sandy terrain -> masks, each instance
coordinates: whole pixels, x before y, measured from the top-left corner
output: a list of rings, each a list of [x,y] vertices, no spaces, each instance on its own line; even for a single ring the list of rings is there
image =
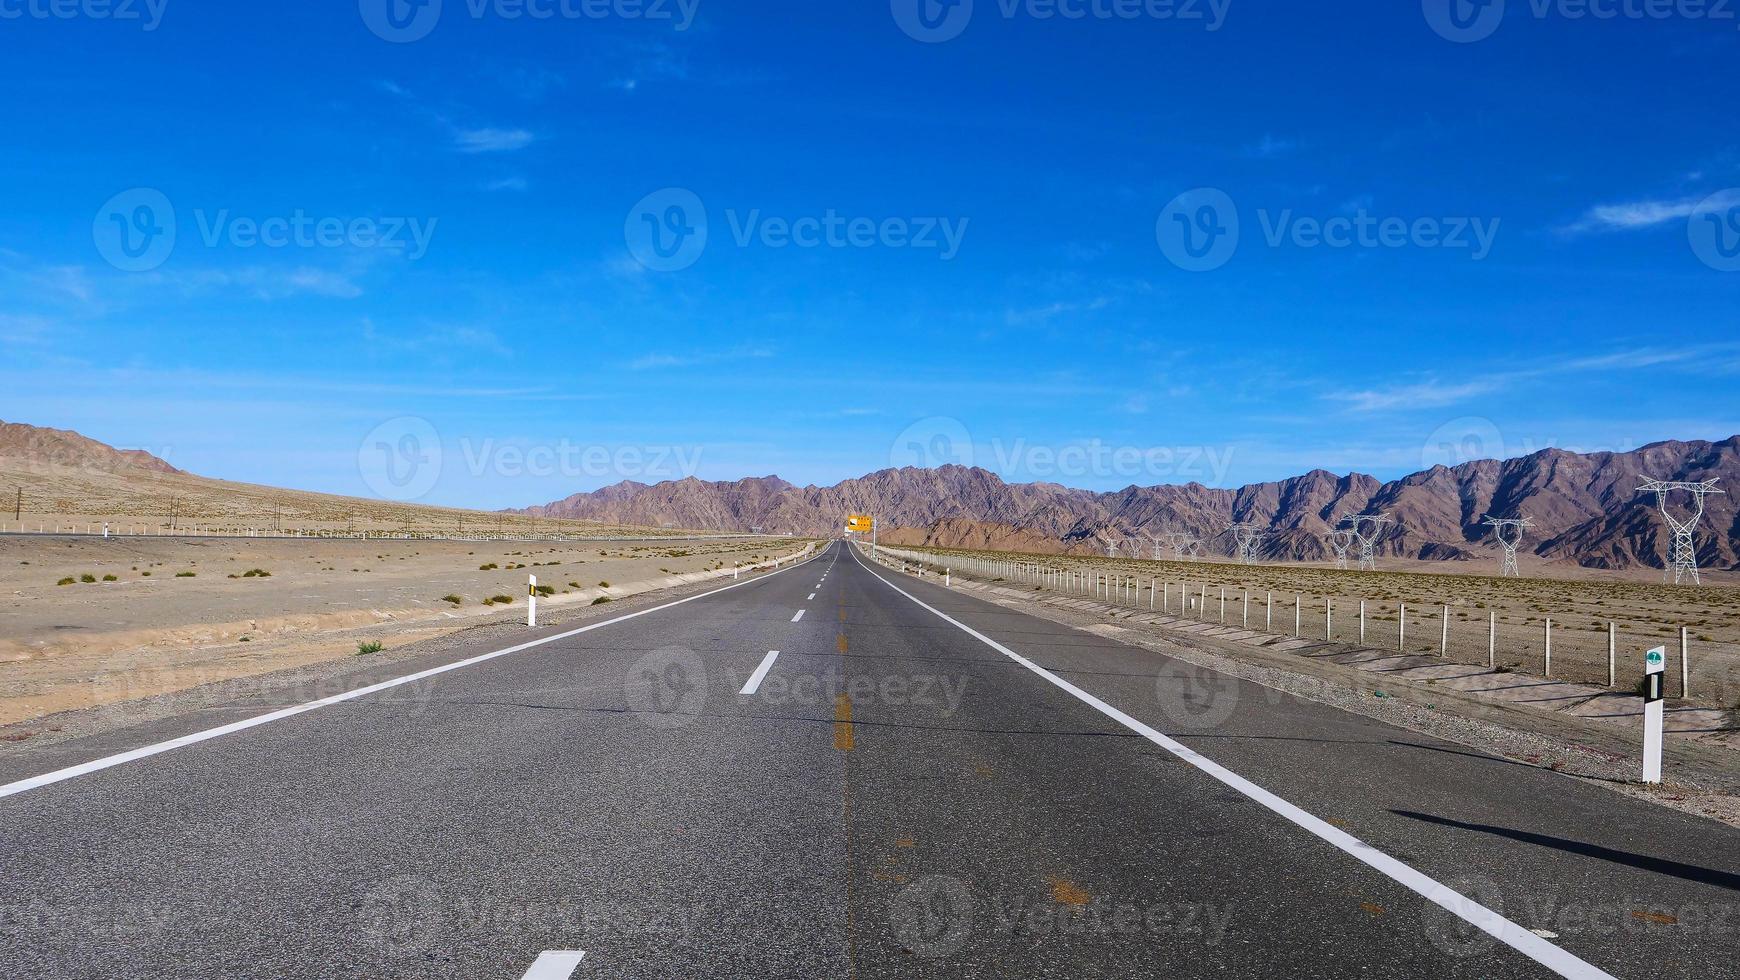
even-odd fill
[[[682,576],[794,554],[807,542],[786,538],[621,543],[139,538],[100,539],[25,535],[0,537],[0,725],[65,710],[120,702],[224,680],[357,655],[359,642],[372,641],[397,646],[457,629],[488,616],[524,617],[528,573],[555,592],[541,603],[587,603],[677,583]],[[512,602],[485,604],[499,594]]]
[[[914,548],[920,553],[1022,561],[1135,583],[1139,594],[1126,600],[1146,608],[1148,583],[1158,579],[1176,612],[1183,584],[1199,600],[1207,589],[1206,619],[1219,620],[1221,589],[1227,589],[1227,622],[1241,624],[1248,589],[1252,625],[1263,626],[1269,593],[1273,592],[1276,631],[1292,631],[1294,596],[1301,596],[1300,624],[1303,636],[1325,638],[1325,598],[1333,599],[1333,638],[1347,643],[1359,640],[1359,600],[1367,601],[1365,645],[1379,649],[1439,653],[1444,605],[1450,610],[1449,660],[1483,665],[1487,659],[1489,616],[1497,615],[1497,664],[1542,674],[1547,618],[1553,625],[1553,677],[1606,684],[1609,621],[1617,625],[1620,686],[1629,688],[1640,674],[1643,651],[1660,644],[1669,647],[1670,694],[1679,695],[1679,628],[1688,629],[1693,701],[1728,708],[1740,706],[1740,588],[1712,582],[1700,587],[1590,578],[1571,580],[1432,574],[1382,569],[1373,573],[1320,567],[1040,556]],[[1400,605],[1407,604],[1406,645],[1400,643]]]

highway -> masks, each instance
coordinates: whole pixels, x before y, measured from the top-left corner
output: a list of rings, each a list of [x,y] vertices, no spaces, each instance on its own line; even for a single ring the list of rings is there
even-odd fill
[[[578,629],[526,631],[530,645],[395,667],[411,680],[314,707],[240,708],[65,744],[52,771],[0,762],[0,978],[237,978],[872,977],[1707,977],[1730,974],[1740,937],[1740,831],[1023,614],[869,563],[838,542],[800,566]]]

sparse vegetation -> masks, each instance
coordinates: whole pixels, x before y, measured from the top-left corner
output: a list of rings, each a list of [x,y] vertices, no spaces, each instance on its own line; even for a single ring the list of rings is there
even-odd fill
[[[383,649],[383,644],[378,641],[360,641],[357,646],[357,655],[361,656],[378,653]]]
[[[441,600],[452,604],[456,606],[462,605],[464,599],[460,596],[455,594],[448,594],[450,595],[443,596]]]
[[[180,578],[191,578],[196,577],[196,573],[192,571],[184,571],[176,573],[175,577]]]
[[[499,594],[491,597],[488,604],[510,604],[514,602],[513,597]]]
[[[612,601],[610,597],[606,596],[600,596],[594,600],[591,604],[595,606],[608,603]]]
[[[58,586],[63,586],[75,584],[76,580],[74,577],[66,577],[61,579],[57,583]]]
[[[486,571],[495,570],[499,567],[495,562],[479,565],[479,570]]]
[[[97,582],[97,579],[94,575],[87,573],[79,575],[79,581],[82,583],[89,584]]]

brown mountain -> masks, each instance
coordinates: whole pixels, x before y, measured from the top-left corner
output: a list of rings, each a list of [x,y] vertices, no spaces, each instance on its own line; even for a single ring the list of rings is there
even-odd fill
[[[183,473],[165,461],[143,450],[120,450],[71,431],[0,421],[0,457],[28,463],[50,464],[111,473],[144,472],[171,475]]]
[[[1268,528],[1267,557],[1311,560],[1329,557],[1325,536],[1344,513],[1384,513],[1396,522],[1380,542],[1381,553],[1430,560],[1464,560],[1496,548],[1484,517],[1523,514],[1534,521],[1526,547],[1539,557],[1597,568],[1662,567],[1671,542],[1649,495],[1634,492],[1645,479],[1719,481],[1740,494],[1740,435],[1721,442],[1661,442],[1626,453],[1578,454],[1552,448],[1510,461],[1482,460],[1422,471],[1387,483],[1359,473],[1340,476],[1319,469],[1291,479],[1220,490],[1195,484],[1134,487],[1102,494],[1048,483],[1009,484],[984,469],[956,466],[883,470],[827,487],[796,487],[774,476],[715,484],[691,478],[650,486],[628,482],[517,513],[625,523],[833,534],[849,511],[874,512],[893,541],[1036,551],[1098,549],[1097,536],[1109,534],[1146,541],[1166,530],[1187,530],[1201,537],[1208,552],[1229,554],[1228,523],[1253,522]],[[1740,566],[1740,522],[1732,495],[1710,496],[1698,539],[1700,564],[1714,569]]]

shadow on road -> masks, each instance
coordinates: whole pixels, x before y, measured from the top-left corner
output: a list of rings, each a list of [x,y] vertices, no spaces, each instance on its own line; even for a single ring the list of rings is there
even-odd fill
[[[1699,883],[1740,891],[1740,874],[1626,852],[1584,842],[1514,829],[1464,822],[1431,815],[1399,810],[1390,810],[1397,815],[1434,824],[1482,832],[1575,854],[1586,856]]]

